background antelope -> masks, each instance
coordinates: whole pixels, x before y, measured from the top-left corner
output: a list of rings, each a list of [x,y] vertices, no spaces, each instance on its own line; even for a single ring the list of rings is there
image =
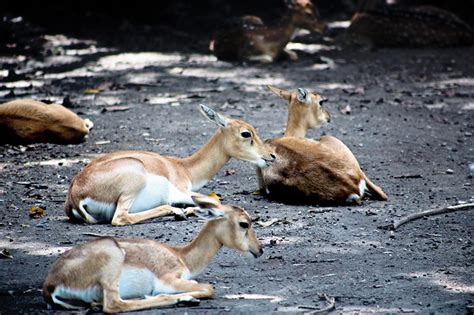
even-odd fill
[[[259,138],[254,127],[245,122],[224,117],[208,107],[201,105],[201,112],[211,121],[220,126],[205,146],[187,158],[165,157],[153,152],[139,151],[120,151],[104,155],[93,161],[74,177],[67,194],[65,209],[68,217],[89,223],[110,222],[114,225],[133,224],[148,219],[171,214],[184,215],[183,210],[170,206],[174,204],[194,205],[191,197],[199,194],[193,192],[205,185],[231,157],[250,162],[264,169],[274,158],[272,151]]]
[[[293,202],[306,202],[323,204],[328,203],[360,203],[366,191],[375,200],[387,200],[386,194],[368,178],[361,169],[357,160],[349,149],[339,140],[331,136],[321,136],[320,141],[304,139],[307,129],[316,128],[330,121],[330,114],[322,105],[326,100],[319,95],[300,88],[292,92],[273,87],[269,87],[272,92],[288,102],[289,106],[287,128],[284,137],[273,139],[265,141],[275,150],[277,158],[273,164],[267,169],[257,169],[257,176],[259,180],[259,188],[273,197]]]
[[[21,99],[1,104],[0,107],[0,143],[24,144],[40,142],[58,143],[62,144],[77,143],[83,140],[88,134],[94,124],[88,119],[82,119],[73,112],[59,104],[48,104],[30,99]]]
[[[251,217],[240,207],[229,205],[222,205],[217,201],[208,197],[193,197],[194,203],[201,207],[194,212],[198,215],[209,220],[192,242],[184,246],[174,247],[151,240],[107,237],[95,240],[76,247],[63,254],[51,268],[43,286],[43,296],[48,305],[71,309],[86,305],[102,304],[104,313],[130,311],[176,304],[182,302],[198,302],[202,298],[212,298],[214,290],[211,284],[200,283],[191,280],[202,272],[223,245],[244,253],[250,253],[257,259],[263,252],[260,243],[257,239],[251,226]]]
[[[325,29],[325,24],[319,21],[319,13],[310,0],[292,0],[286,2],[288,6],[287,13],[274,25],[265,25],[260,18],[253,16],[247,16],[243,17],[226,30],[216,33],[210,44],[210,50],[215,54],[218,59],[232,61],[256,61],[264,63],[270,63],[276,60],[280,55],[284,51],[290,59],[297,60],[297,54],[291,50],[283,50],[294,35],[297,28],[307,29],[313,32],[321,32]]]

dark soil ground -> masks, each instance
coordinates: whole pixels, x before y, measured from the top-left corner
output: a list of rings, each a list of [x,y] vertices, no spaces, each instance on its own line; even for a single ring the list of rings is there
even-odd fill
[[[198,103],[205,103],[227,115],[250,122],[257,128],[262,139],[280,135],[286,121],[286,104],[268,91],[267,84],[290,89],[304,86],[330,98],[327,106],[333,117],[332,123],[320,130],[309,132],[314,139],[324,132],[338,137],[352,150],[368,176],[389,194],[389,202],[364,201],[362,206],[319,207],[292,206],[271,202],[256,194],[256,180],[253,166],[233,159],[200,191],[220,193],[223,202],[241,205],[257,220],[279,219],[279,223],[265,228],[255,225],[256,233],[265,246],[265,254],[259,259],[247,258],[227,249],[222,250],[197,281],[214,283],[216,291],[215,299],[202,301],[199,306],[168,308],[162,312],[191,313],[267,313],[278,312],[300,313],[324,306],[318,295],[322,292],[337,299],[334,313],[407,313],[462,314],[474,300],[473,251],[474,211],[463,211],[415,221],[392,233],[378,228],[403,215],[432,208],[474,201],[473,180],[467,168],[474,160],[473,144],[474,108],[474,48],[412,50],[408,49],[382,49],[374,51],[341,51],[329,45],[300,45],[300,62],[283,61],[273,65],[237,65],[218,61],[204,50],[191,50],[183,39],[182,49],[175,49],[158,40],[153,47],[145,37],[136,38],[128,48],[116,48],[91,41],[75,40],[68,36],[50,36],[47,40],[51,49],[47,56],[2,56],[0,98],[4,101],[25,97],[67,103],[72,110],[93,121],[95,126],[86,142],[76,145],[37,144],[26,146],[4,146],[0,148],[0,249],[8,248],[14,259],[0,259],[0,314],[48,313],[40,291],[49,266],[68,248],[93,238],[83,233],[150,238],[177,245],[190,241],[202,225],[195,217],[182,222],[169,218],[151,220],[134,226],[86,225],[69,223],[63,209],[65,194],[72,177],[92,159],[102,153],[126,149],[150,150],[166,155],[187,156],[204,144],[216,128],[198,113]],[[44,218],[30,219],[27,210],[36,205],[46,208]],[[235,169],[235,175],[225,176],[225,169]],[[349,114],[340,111],[349,106]]]

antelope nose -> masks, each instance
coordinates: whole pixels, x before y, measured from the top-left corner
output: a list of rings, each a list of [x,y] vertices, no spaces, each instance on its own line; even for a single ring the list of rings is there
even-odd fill
[[[273,154],[270,154],[270,155],[272,159],[273,162],[276,158],[277,157]]]

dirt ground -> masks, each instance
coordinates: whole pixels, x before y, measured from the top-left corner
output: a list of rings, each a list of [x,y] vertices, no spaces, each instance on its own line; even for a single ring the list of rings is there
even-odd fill
[[[233,159],[200,192],[221,194],[223,202],[241,205],[258,221],[278,219],[279,223],[266,228],[255,226],[256,233],[264,245],[265,254],[258,259],[244,257],[227,249],[222,250],[197,281],[212,283],[217,291],[214,300],[202,300],[199,306],[146,311],[142,313],[301,313],[324,307],[318,295],[324,293],[336,299],[334,313],[360,314],[379,313],[464,314],[468,305],[474,303],[473,249],[474,211],[465,211],[418,220],[393,232],[377,229],[404,215],[432,208],[474,201],[473,181],[467,166],[474,161],[473,143],[474,109],[474,48],[410,50],[393,49],[342,51],[327,43],[293,45],[301,55],[298,62],[283,61],[273,65],[238,65],[218,61],[204,50],[175,49],[158,43],[152,51],[139,37],[129,49],[111,47],[103,43],[57,35],[48,37],[50,52],[45,58],[2,56],[0,98],[4,101],[24,97],[67,103],[72,110],[92,120],[95,126],[86,142],[76,145],[37,144],[26,146],[4,146],[0,148],[0,249],[8,248],[14,259],[0,259],[0,314],[48,313],[40,289],[49,267],[64,250],[93,238],[83,233],[150,238],[177,245],[190,241],[202,225],[195,217],[182,222],[169,218],[151,220],[134,226],[86,225],[69,223],[63,209],[65,194],[72,177],[92,159],[102,153],[126,149],[150,150],[166,155],[187,156],[204,144],[216,128],[198,113],[198,103],[208,104],[224,114],[251,122],[263,139],[279,136],[285,126],[287,111],[286,104],[268,91],[267,84],[289,89],[305,87],[316,91],[329,99],[327,107],[332,115],[332,123],[319,130],[310,132],[309,137],[318,138],[322,132],[338,137],[352,150],[368,176],[388,194],[389,202],[364,201],[362,206],[317,207],[287,205],[271,202],[253,193],[256,189],[254,166]],[[28,209],[36,205],[46,208],[46,217],[37,219],[28,218]],[[227,169],[236,170],[233,176],[224,176]],[[5,69],[16,69],[16,75],[7,74]]]

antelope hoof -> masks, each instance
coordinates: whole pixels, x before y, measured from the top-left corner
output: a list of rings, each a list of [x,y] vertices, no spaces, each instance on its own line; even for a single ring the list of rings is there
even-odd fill
[[[185,297],[180,297],[178,300],[178,304],[183,304],[189,306],[193,306],[198,305],[200,304],[200,300],[191,296],[183,296]]]
[[[180,221],[185,220],[187,219],[185,211],[183,209],[175,208],[172,211],[173,215],[174,213],[175,220],[179,220]]]

